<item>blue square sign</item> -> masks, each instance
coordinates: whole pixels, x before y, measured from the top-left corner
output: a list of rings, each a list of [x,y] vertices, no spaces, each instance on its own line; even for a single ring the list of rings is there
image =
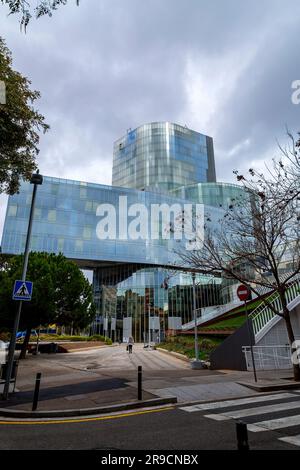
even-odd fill
[[[29,301],[31,300],[33,285],[32,281],[28,281],[16,280],[14,286],[12,299],[15,300]]]

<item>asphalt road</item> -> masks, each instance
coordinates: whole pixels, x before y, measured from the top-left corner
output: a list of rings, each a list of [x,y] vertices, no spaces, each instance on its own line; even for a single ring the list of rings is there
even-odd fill
[[[0,424],[0,449],[55,449],[148,450],[203,450],[207,449],[233,450],[237,448],[235,423],[238,416],[242,415],[241,419],[249,425],[254,425],[255,432],[249,432],[249,444],[251,449],[281,449],[300,450],[300,393],[289,392],[278,395],[272,394],[265,397],[257,397],[243,398],[244,402],[232,401],[209,405],[207,409],[198,409],[194,407],[167,407],[156,410],[140,410],[135,412],[103,417],[84,418],[72,421],[51,422],[33,423],[28,421],[27,424],[17,422],[9,423],[2,420]],[[296,439],[297,445],[278,439]],[[257,425],[263,421],[262,426]]]

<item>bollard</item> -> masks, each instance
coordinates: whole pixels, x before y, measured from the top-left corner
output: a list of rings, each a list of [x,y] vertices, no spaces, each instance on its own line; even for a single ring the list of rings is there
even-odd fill
[[[238,450],[242,450],[244,451],[249,450],[248,438],[248,434],[247,425],[244,423],[239,421],[237,422],[236,423],[236,430],[237,440]]]
[[[138,366],[138,400],[142,400],[142,366]]]
[[[34,393],[32,408],[32,411],[35,411],[37,408],[39,396],[40,385],[41,379],[41,373],[37,373],[36,376],[35,388]]]

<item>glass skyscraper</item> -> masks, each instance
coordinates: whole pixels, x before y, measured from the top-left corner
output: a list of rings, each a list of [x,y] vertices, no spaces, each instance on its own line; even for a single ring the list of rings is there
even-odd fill
[[[151,341],[160,341],[168,330],[180,329],[181,325],[192,320],[192,279],[187,266],[183,266],[177,252],[185,246],[186,239],[178,240],[171,233],[172,219],[166,225],[161,218],[156,223],[157,237],[129,237],[130,224],[134,218],[129,208],[143,207],[147,214],[140,230],[150,227],[151,207],[165,205],[171,207],[194,203],[204,204],[204,212],[209,213],[210,223],[216,225],[232,199],[242,194],[243,190],[239,186],[215,182],[215,170],[212,139],[185,127],[167,123],[153,123],[139,127],[114,143],[113,187],[44,176],[43,186],[38,187],[34,217],[30,250],[60,253],[73,260],[83,269],[93,269],[94,296],[97,309],[97,316],[92,328],[93,333],[103,333],[115,340],[133,335],[136,341],[147,341],[150,330]],[[19,194],[9,197],[1,248],[4,254],[21,254],[24,249],[31,199],[32,185],[23,182]],[[197,308],[203,308],[230,301],[226,293],[228,282],[198,272],[196,282],[196,298]],[[115,219],[112,230],[103,237],[98,237],[102,221],[111,208]]]
[[[126,135],[116,141],[114,147],[112,185],[145,190],[153,190],[168,191],[191,183],[216,182],[213,143],[212,138],[179,125],[167,122],[155,122],[138,127],[133,130],[128,130]]]

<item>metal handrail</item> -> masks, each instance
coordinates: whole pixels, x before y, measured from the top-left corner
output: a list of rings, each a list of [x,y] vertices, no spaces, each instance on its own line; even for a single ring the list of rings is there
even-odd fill
[[[266,306],[263,301],[249,316],[251,318],[254,331],[255,336],[277,315],[267,304]],[[296,287],[300,287],[300,276],[297,276],[289,285],[286,294],[286,298],[288,303],[292,301],[299,293],[295,290]],[[281,312],[282,308],[282,304],[278,292],[273,292],[266,300],[273,305],[277,311]]]

